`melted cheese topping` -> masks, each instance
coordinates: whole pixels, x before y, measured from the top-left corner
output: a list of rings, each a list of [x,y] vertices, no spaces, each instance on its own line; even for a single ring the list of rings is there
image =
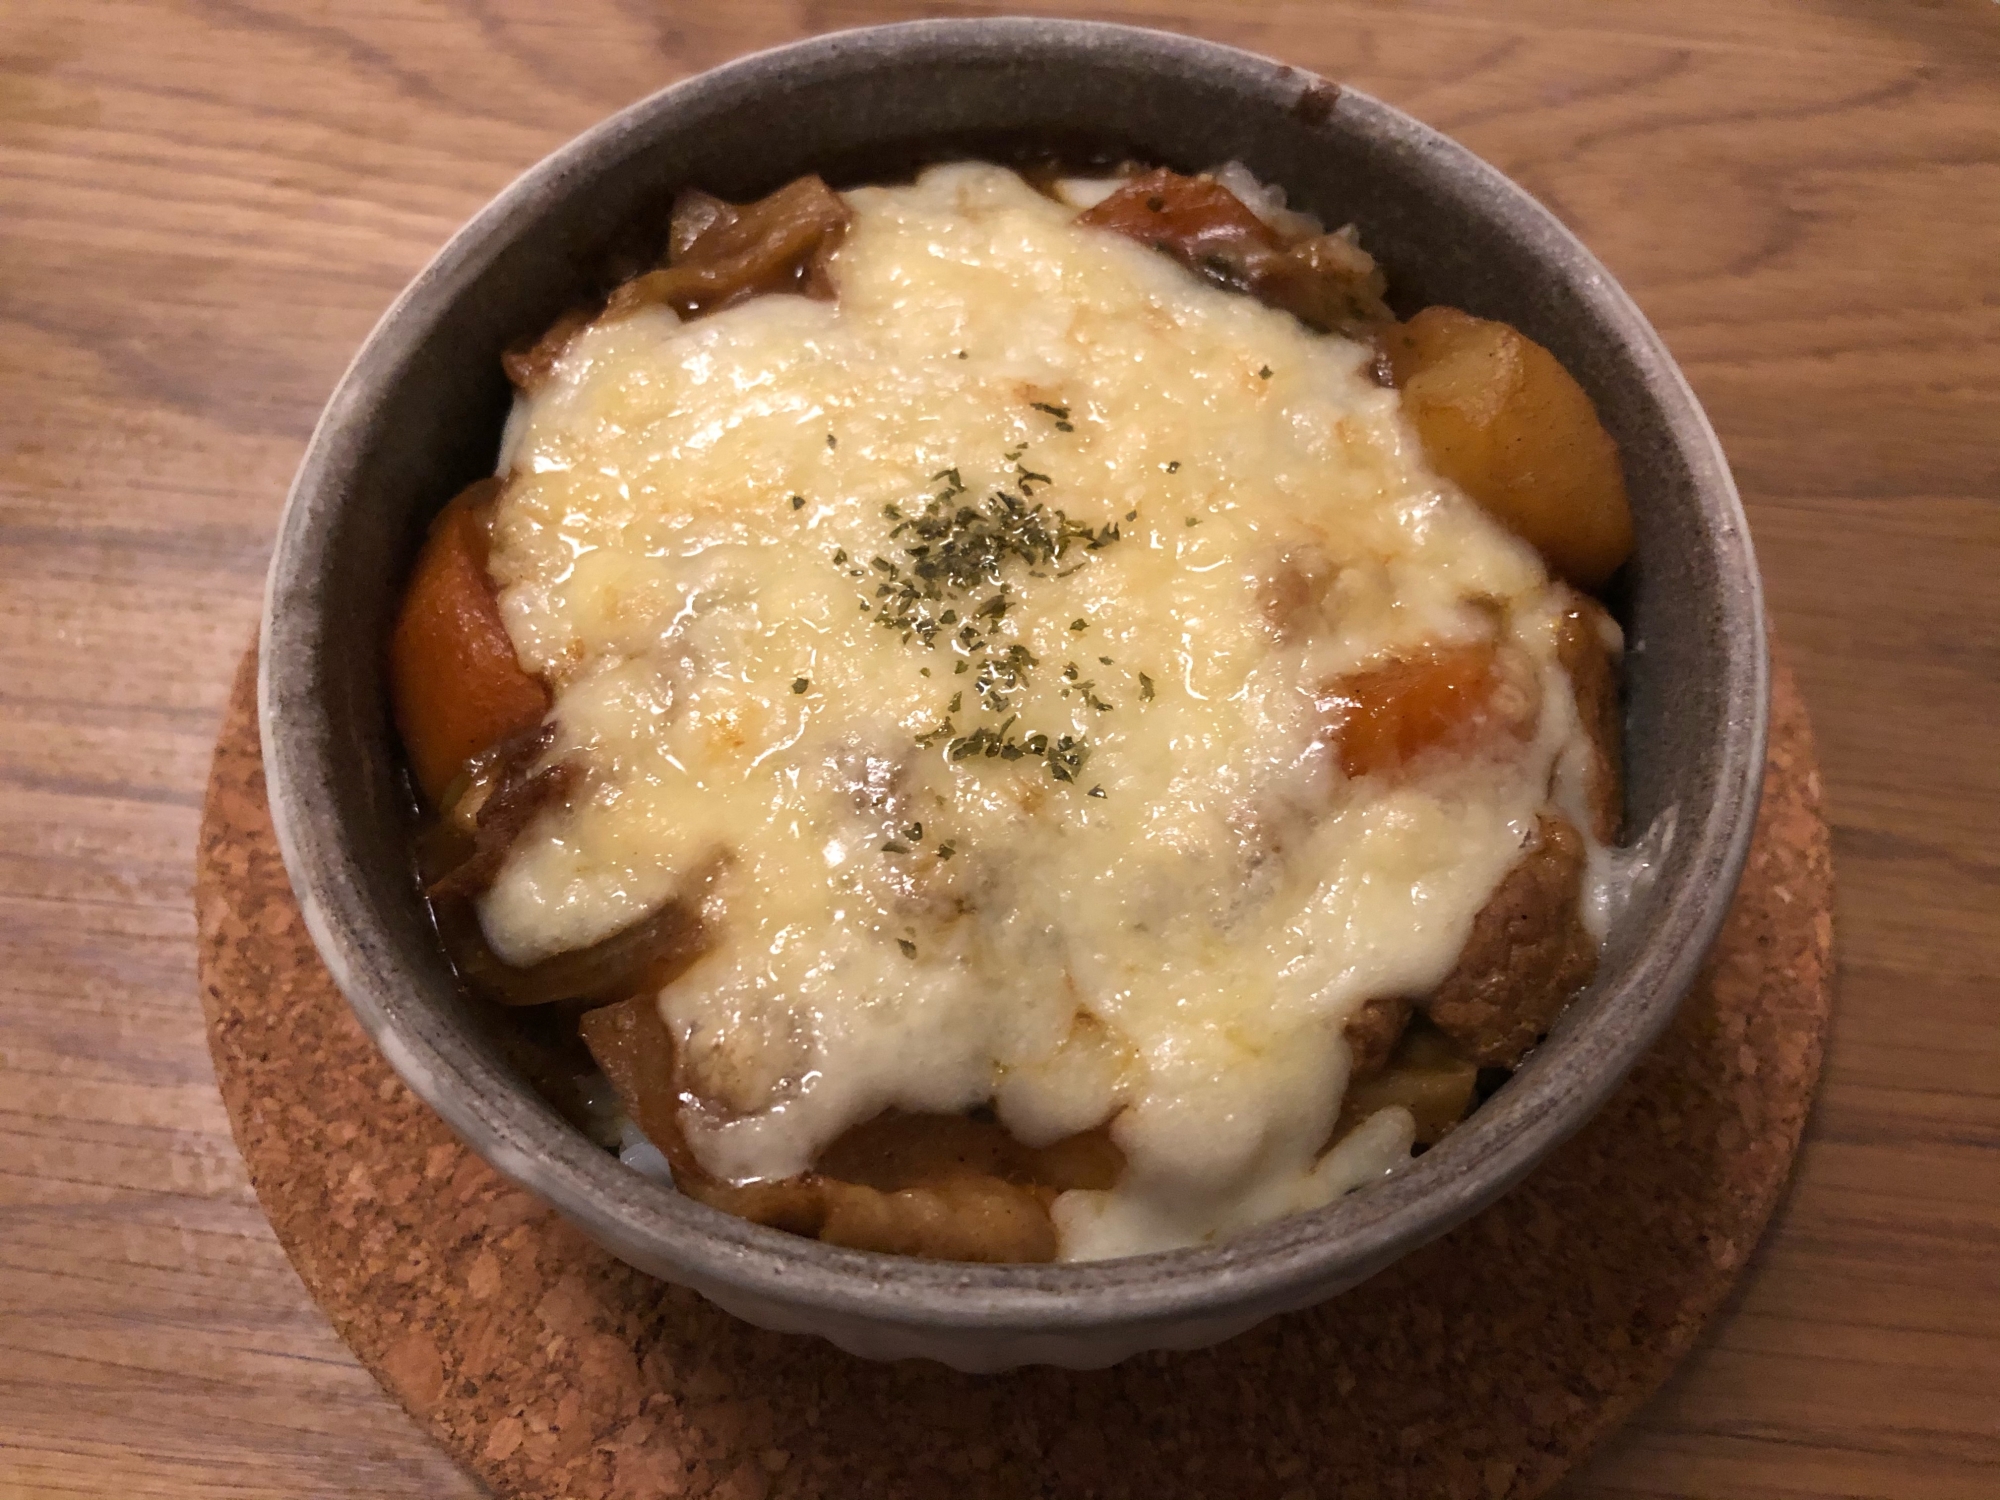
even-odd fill
[[[848,195],[855,221],[835,261],[836,303],[768,295],[685,325],[659,309],[587,330],[516,425],[491,557],[520,658],[555,686],[556,749],[588,765],[587,790],[524,837],[481,908],[489,941],[515,964],[594,942],[671,900],[704,901],[714,946],[659,998],[701,1107],[688,1111],[689,1145],[717,1176],[740,1181],[799,1173],[841,1132],[886,1108],[955,1112],[990,1101],[1020,1140],[1038,1145],[1109,1120],[1130,1165],[1115,1191],[1066,1193],[1054,1215],[1067,1259],[1191,1245],[1328,1199],[1407,1157],[1409,1116],[1389,1110],[1323,1157],[1349,1069],[1342,1021],[1369,996],[1424,993],[1450,971],[1475,915],[1518,856],[1576,724],[1554,655],[1546,577],[1535,556],[1430,473],[1359,347],[1196,279],[1146,247],[1088,228],[1007,171],[965,164]],[[1314,698],[1331,677],[1400,650],[1490,636],[1496,600],[1548,688],[1536,740],[1511,758],[1438,766],[1413,779],[1343,779]],[[894,590],[920,562],[914,516],[1003,515],[996,491],[1093,533],[1039,564],[1014,555],[987,581],[917,602],[914,633]],[[1332,580],[1283,631],[1271,609],[1302,574]],[[1080,763],[1062,780],[1034,736]]]

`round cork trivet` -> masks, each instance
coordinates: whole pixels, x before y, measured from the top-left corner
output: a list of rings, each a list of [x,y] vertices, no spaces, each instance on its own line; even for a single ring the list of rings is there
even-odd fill
[[[1741,891],[1703,977],[1669,1032],[1592,1124],[1491,1209],[1348,1294],[1200,1353],[1143,1355],[1100,1373],[1039,1369],[972,1378],[923,1362],[869,1364],[812,1339],[762,1332],[616,1261],[476,1158],[399,1082],[361,1032],[315,955],[287,884],[268,817],[254,712],[254,661],[245,660],[214,761],[197,861],[203,998],[220,1085],[257,1194],[299,1272],[348,1345],[451,1454],[499,1496],[601,1500],[1018,1497],[1420,1497],[1425,1500],[1540,1496],[1657,1387],[1723,1300],[1781,1194],[1819,1070],[1831,981],[1831,867],[1809,723],[1788,673],[1778,670],[1763,808]]]

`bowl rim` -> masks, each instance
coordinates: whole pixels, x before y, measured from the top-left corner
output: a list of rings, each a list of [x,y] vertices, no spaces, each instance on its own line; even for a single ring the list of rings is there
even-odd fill
[[[604,1244],[639,1244],[697,1283],[869,1323],[938,1329],[1070,1332],[1299,1304],[1346,1271],[1351,1281],[1446,1231],[1505,1191],[1598,1110],[1670,1019],[1721,925],[1749,849],[1764,764],[1769,674],[1761,584],[1742,506],[1718,440],[1684,376],[1636,304],[1572,233],[1523,189],[1458,143],[1364,93],[1339,84],[1340,109],[1366,133],[1449,163],[1510,210],[1511,226],[1541,258],[1567,264],[1594,316],[1640,371],[1684,461],[1714,539],[1729,708],[1713,806],[1683,810],[1679,837],[1697,841],[1687,880],[1667,893],[1652,926],[1682,940],[1647,943],[1593,1018],[1594,1052],[1559,1027],[1505,1090],[1438,1146],[1366,1191],[1252,1229],[1221,1244],[1096,1262],[1001,1266],[929,1261],[835,1247],[745,1222],[638,1176],[556,1117],[525,1086],[446,1054],[435,1026],[401,1001],[392,967],[371,953],[343,838],[305,813],[319,788],[314,734],[283,711],[288,673],[304,667],[313,644],[297,613],[323,546],[332,490],[363,449],[354,434],[383,382],[422,345],[419,309],[455,295],[499,253],[513,217],[569,180],[621,158],[656,116],[725,92],[782,83],[785,74],[893,49],[906,55],[1018,54],[1024,47],[1124,54],[1168,72],[1191,69],[1262,92],[1329,88],[1317,75],[1238,48],[1158,30],[1103,22],[1004,17],[911,21],[832,32],[740,57],[656,91],[576,136],[520,175],[460,228],[387,309],[342,376],[311,437],[279,522],[261,620],[258,707],[272,822],[307,927],[331,975],[396,1073],[495,1169],[558,1208]]]

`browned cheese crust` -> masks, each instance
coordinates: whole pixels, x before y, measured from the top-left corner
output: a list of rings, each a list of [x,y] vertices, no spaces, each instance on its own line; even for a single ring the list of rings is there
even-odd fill
[[[1597,943],[1583,925],[1580,897],[1586,854],[1583,838],[1565,819],[1544,813],[1532,843],[1473,922],[1472,931],[1453,971],[1420,1005],[1425,1014],[1463,1053],[1482,1065],[1512,1067],[1544,1035],[1573,995],[1596,974]]]

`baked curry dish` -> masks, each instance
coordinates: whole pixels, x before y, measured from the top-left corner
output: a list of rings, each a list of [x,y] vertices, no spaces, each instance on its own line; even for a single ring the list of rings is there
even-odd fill
[[[409,580],[389,655],[394,712],[423,814],[418,865],[440,934],[470,992],[527,1016],[538,1077],[603,1144],[715,1209],[846,1247],[973,1261],[1088,1260],[1209,1243],[1377,1180],[1453,1129],[1544,1034],[1597,967],[1620,804],[1619,629],[1597,599],[1633,540],[1618,454],[1586,395],[1550,353],[1511,327],[1438,306],[1398,319],[1380,270],[1351,231],[1329,232],[1233,164],[1199,176],[1139,167],[1082,179],[963,161],[842,193],[809,176],[749,205],[683,192],[661,261],[505,358],[518,395],[497,468],[438,515]]]

